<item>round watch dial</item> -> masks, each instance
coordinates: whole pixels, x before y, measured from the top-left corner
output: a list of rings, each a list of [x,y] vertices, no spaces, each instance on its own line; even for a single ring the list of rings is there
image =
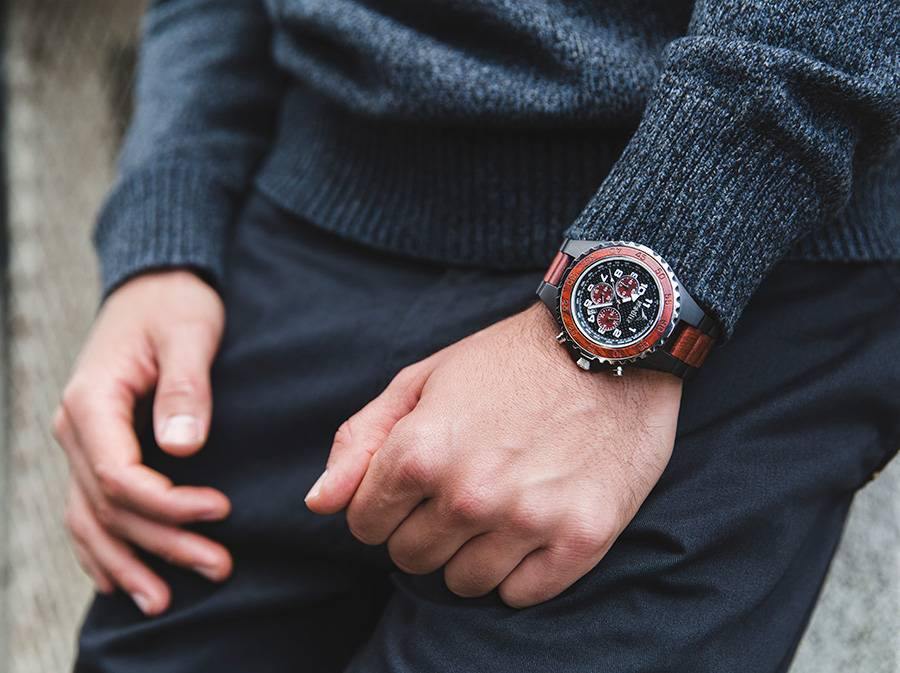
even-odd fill
[[[590,292],[591,299],[597,304],[601,306],[608,306],[613,303],[614,289],[609,283],[596,283]]]
[[[660,319],[662,305],[660,284],[648,268],[636,260],[623,257],[610,257],[596,262],[582,272],[576,282],[572,294],[572,312],[577,329],[589,340],[605,348],[623,348],[642,340],[655,328]]]

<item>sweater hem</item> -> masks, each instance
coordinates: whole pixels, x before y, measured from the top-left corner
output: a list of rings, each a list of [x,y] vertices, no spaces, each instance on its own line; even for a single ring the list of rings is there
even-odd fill
[[[358,117],[297,86],[287,96],[274,148],[255,176],[256,187],[281,208],[317,226],[349,240],[378,249],[441,264],[497,269],[541,269],[549,262],[573,221],[583,221],[589,204],[629,140],[629,134],[589,129],[510,130],[395,124]],[[821,227],[796,242],[787,242],[781,255],[790,259],[868,261],[900,258],[900,203],[894,191],[884,186],[871,188],[849,205],[832,226]],[[601,226],[582,228],[573,228],[573,235],[600,235],[622,229],[614,219]],[[650,228],[642,233],[640,242],[653,246],[666,232]],[[876,174],[876,181],[889,181],[896,169]],[[763,159],[758,170],[763,176],[771,165]],[[745,146],[745,157],[761,150]],[[603,212],[615,210],[612,201],[603,207]]]

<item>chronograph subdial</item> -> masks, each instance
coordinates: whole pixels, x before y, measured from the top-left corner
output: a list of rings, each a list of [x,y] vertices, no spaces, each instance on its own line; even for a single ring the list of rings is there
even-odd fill
[[[609,284],[604,282],[600,282],[593,286],[590,292],[590,296],[595,305],[602,307],[611,305],[613,303],[614,295],[613,287]]]
[[[586,371],[608,373],[621,378],[631,367],[655,370],[686,379],[701,366],[720,335],[720,328],[680,283],[666,261],[646,246],[625,241],[603,241],[570,239],[564,242],[538,287],[538,297],[551,310],[560,328],[554,339],[565,347],[577,367]]]
[[[576,327],[590,341],[605,348],[626,348],[646,337],[653,328],[658,315],[661,297],[658,283],[643,264],[634,260],[614,258],[590,266],[584,271],[573,289],[573,317]]]
[[[621,315],[618,310],[612,307],[604,307],[596,315],[596,320],[597,330],[602,333],[606,333],[616,329],[621,324]]]
[[[640,283],[637,278],[631,275],[625,275],[616,282],[615,291],[619,298],[625,302],[632,301],[640,296]]]

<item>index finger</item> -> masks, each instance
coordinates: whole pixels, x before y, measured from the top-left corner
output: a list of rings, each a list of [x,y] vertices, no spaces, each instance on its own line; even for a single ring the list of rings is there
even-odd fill
[[[176,486],[165,476],[142,464],[140,447],[133,425],[133,413],[127,401],[98,393],[89,401],[82,401],[74,414],[70,404],[62,408],[66,418],[63,424],[70,429],[69,443],[73,445],[70,450],[94,478],[95,488],[87,486],[93,499],[104,497],[111,502],[149,517],[169,523],[182,523],[201,520],[217,520],[229,515],[230,504],[226,496],[213,488],[193,486]]]
[[[96,473],[98,485],[103,495],[110,501],[127,509],[164,523],[180,524],[198,521],[216,521],[227,517],[230,512],[230,502],[222,492],[210,487],[194,486],[174,486],[169,478],[143,464],[133,464],[116,468],[101,466]]]
[[[430,452],[422,448],[422,443],[428,440],[419,437],[412,414],[397,424],[385,442],[384,446],[375,454],[364,476],[347,509],[347,522],[355,537],[366,544],[382,544],[413,510],[424,500],[432,496],[436,467],[428,457]]]

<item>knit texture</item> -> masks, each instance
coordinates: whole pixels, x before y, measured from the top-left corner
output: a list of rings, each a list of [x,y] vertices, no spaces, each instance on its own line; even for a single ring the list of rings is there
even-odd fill
[[[291,213],[354,241],[441,263],[506,268],[539,268],[550,260],[564,235],[588,239],[626,239],[648,245],[666,258],[689,290],[730,332],[755,288],[781,258],[845,260],[900,259],[900,5],[894,0],[729,0],[610,3],[564,0],[418,0],[414,3],[391,0],[160,0],[149,8],[140,63],[135,115],[121,159],[121,174],[99,218],[95,239],[102,263],[105,293],[144,269],[186,265],[221,283],[228,231],[249,191],[255,187]]]

